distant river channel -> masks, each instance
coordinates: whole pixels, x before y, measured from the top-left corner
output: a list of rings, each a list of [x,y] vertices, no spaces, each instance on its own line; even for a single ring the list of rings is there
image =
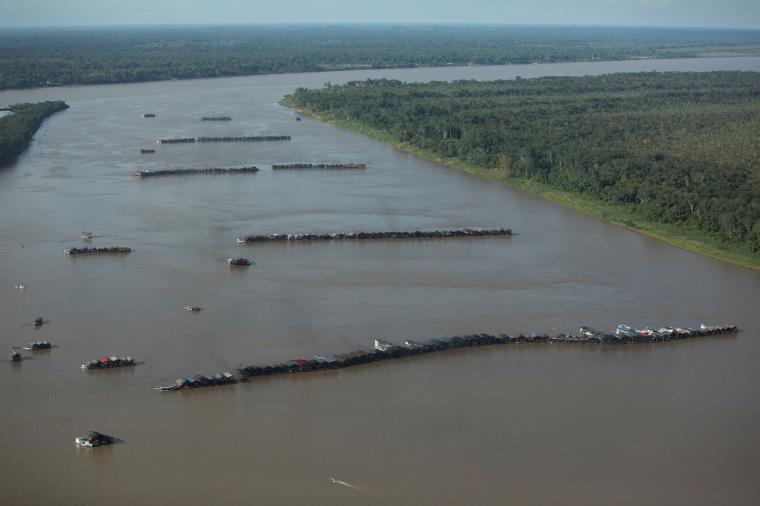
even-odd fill
[[[486,79],[651,71],[760,70],[760,57],[331,72],[54,88],[0,92],[0,106],[52,99],[64,100],[72,107],[46,121],[17,163],[0,171],[0,351],[4,360],[13,346],[45,338],[56,346],[48,352],[27,352],[22,363],[0,362],[0,504],[506,505],[756,505],[760,499],[760,310],[760,274],[691,253],[509,189],[397,151],[388,146],[307,118],[300,121],[277,101],[296,88],[382,77],[411,81]],[[183,376],[231,371],[240,363],[270,363],[370,348],[377,337],[394,342],[477,333],[575,332],[583,324],[610,331],[620,322],[639,327],[675,324],[696,327],[701,323],[735,323],[743,330],[737,335],[637,346],[516,345],[451,351],[328,372],[261,378],[237,385],[168,393],[151,390]],[[235,237],[250,234],[410,230],[505,226],[516,231],[512,238],[237,245]],[[252,166],[262,168],[257,174],[136,179],[134,170]],[[286,142],[158,145],[159,137],[291,135]],[[93,232],[92,246],[130,246],[130,255],[66,257],[63,249],[83,245],[82,231]],[[362,162],[367,170],[271,171],[272,163]],[[79,364],[106,355],[130,355],[142,363],[131,368],[84,372]],[[93,449],[75,448],[74,437],[93,429],[121,438],[117,445]],[[251,268],[230,270],[225,259],[240,256],[254,260]],[[202,122],[201,116],[231,116],[232,121]],[[196,314],[182,311],[188,303],[205,308]],[[30,323],[39,315],[47,322],[37,330]]]

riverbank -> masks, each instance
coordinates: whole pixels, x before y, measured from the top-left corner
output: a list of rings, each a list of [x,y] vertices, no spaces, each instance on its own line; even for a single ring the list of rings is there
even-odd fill
[[[46,118],[69,107],[66,103],[59,101],[49,101],[37,103],[27,103],[10,106],[7,110],[13,113],[0,118],[0,167],[10,163],[27,148],[36,132]]]
[[[475,176],[497,182],[513,188],[525,191],[562,206],[602,220],[664,241],[676,247],[736,265],[755,270],[760,270],[760,254],[735,246],[728,247],[706,234],[680,228],[673,225],[652,222],[621,206],[612,205],[582,194],[562,191],[540,182],[511,177],[502,170],[495,168],[484,168],[465,161],[443,157],[437,154],[397,140],[389,133],[383,130],[367,126],[357,121],[338,119],[327,115],[317,114],[296,105],[287,97],[280,101],[281,105],[288,107],[301,114],[391,145],[399,150],[439,164],[458,169]]]

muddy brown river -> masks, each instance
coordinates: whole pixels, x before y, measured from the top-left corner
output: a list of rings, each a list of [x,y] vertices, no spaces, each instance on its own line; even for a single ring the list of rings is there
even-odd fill
[[[59,504],[469,505],[756,505],[760,499],[760,367],[760,274],[700,256],[520,193],[404,154],[378,142],[307,119],[299,121],[276,101],[297,87],[381,76],[406,80],[486,79],[651,70],[760,70],[759,57],[299,74],[1,92],[0,104],[63,98],[72,107],[46,121],[27,153],[0,174],[0,347],[4,360],[12,346],[46,338],[57,347],[47,352],[25,352],[22,363],[0,362],[0,505]],[[581,324],[610,330],[621,321],[635,326],[732,322],[742,329],[739,335],[626,347],[527,345],[460,350],[328,372],[257,379],[247,384],[170,393],[151,390],[185,375],[233,371],[237,363],[265,363],[371,347],[372,338],[419,340],[475,332],[575,332]],[[517,232],[512,238],[237,245],[234,238],[250,234],[405,230],[506,226]],[[290,142],[224,144],[156,145],[156,138],[201,135],[292,135]],[[261,167],[259,174],[135,179],[133,170],[249,166]],[[91,246],[126,245],[135,250],[127,256],[66,257],[62,249],[82,245],[81,231],[93,231]],[[365,171],[271,171],[271,164],[294,162],[365,162]],[[130,355],[145,363],[129,369],[82,372],[78,364],[104,355]],[[120,444],[93,450],[75,448],[73,438],[90,429],[121,437]],[[256,265],[232,272],[225,263],[228,256],[250,257]],[[231,115],[230,122],[200,122],[202,116]],[[201,313],[184,313],[186,303],[205,307]],[[38,330],[30,324],[39,315],[48,322]]]

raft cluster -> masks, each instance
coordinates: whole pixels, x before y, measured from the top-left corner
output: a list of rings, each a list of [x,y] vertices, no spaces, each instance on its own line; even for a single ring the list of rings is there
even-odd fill
[[[244,174],[255,173],[259,171],[258,167],[252,166],[248,167],[236,168],[216,168],[194,169],[149,170],[135,171],[133,175],[140,178],[181,175],[208,175],[231,174]]]
[[[498,229],[468,229],[401,232],[366,232],[319,234],[282,234],[252,235],[237,239],[237,243],[253,243],[283,241],[314,241],[347,240],[395,239],[438,238],[472,237],[493,236],[512,236],[512,229],[500,228]]]
[[[561,334],[551,337],[547,334],[536,333],[511,335],[505,334],[492,335],[488,334],[476,334],[432,339],[419,343],[408,339],[398,345],[377,339],[372,350],[362,350],[336,355],[318,355],[309,359],[295,359],[280,363],[265,365],[241,365],[237,367],[237,375],[243,380],[253,377],[281,374],[310,372],[331,369],[339,369],[384,360],[407,357],[421,354],[453,349],[503,344],[550,344],[609,345],[660,342],[706,336],[732,334],[737,331],[736,325],[710,326],[702,325],[698,330],[678,327],[665,330],[632,335],[622,334],[580,334],[576,336]],[[161,391],[172,391],[181,389],[220,385],[237,382],[230,373],[224,373],[226,383],[217,381],[203,381],[201,377],[197,376],[180,379],[173,385],[154,388]]]
[[[295,163],[293,164],[272,164],[272,170],[306,169],[366,169],[367,165],[363,163],[336,163],[332,164],[326,163]]]
[[[29,351],[45,350],[53,348],[52,347],[51,343],[47,341],[36,341],[26,344],[22,349]]]
[[[129,253],[133,250],[131,248],[122,246],[115,246],[113,247],[89,247],[75,248],[65,249],[64,251],[66,255],[76,255],[99,254],[118,254]]]
[[[160,144],[191,143],[232,142],[249,142],[272,141],[282,141],[291,140],[290,135],[279,135],[277,136],[236,136],[208,137],[204,136],[198,137],[174,138],[168,138],[160,139],[156,142]]]
[[[87,370],[106,369],[133,366],[137,365],[137,362],[131,357],[121,357],[113,356],[109,357],[105,356],[97,360],[92,360],[80,366],[81,370]]]
[[[185,378],[181,378],[176,380],[175,384],[162,387],[156,387],[153,389],[160,391],[173,391],[181,389],[186,389],[203,387],[218,386],[236,383],[238,382],[237,378],[232,374],[227,372],[207,376],[201,375],[189,376]]]

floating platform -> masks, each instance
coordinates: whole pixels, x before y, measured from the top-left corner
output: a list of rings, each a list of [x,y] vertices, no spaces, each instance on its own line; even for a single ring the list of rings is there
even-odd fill
[[[167,138],[159,139],[156,143],[163,144],[194,143],[212,143],[235,142],[256,142],[279,141],[288,141],[292,139],[289,135],[277,135],[273,136],[237,136],[209,137],[205,136],[197,137],[173,138]]]
[[[400,344],[395,344],[379,339],[374,340],[373,349],[333,355],[317,355],[312,358],[293,359],[284,362],[267,365],[238,365],[237,376],[242,380],[254,377],[297,373],[314,372],[324,370],[345,368],[385,360],[415,356],[422,354],[461,348],[495,345],[526,344],[557,345],[561,344],[594,346],[654,343],[709,336],[736,334],[738,330],[736,325],[709,326],[702,324],[699,329],[691,329],[683,327],[667,327],[648,335],[625,336],[599,333],[572,335],[561,334],[551,337],[547,334],[532,333],[511,335],[505,334],[492,335],[484,333],[431,339],[420,343],[408,339]],[[239,381],[229,373],[224,373],[224,379],[210,379],[201,375],[177,380],[175,384],[162,387],[154,387],[160,391],[171,391],[232,383]]]
[[[286,234],[252,235],[236,239],[239,244],[246,244],[266,242],[309,241],[352,240],[406,239],[427,239],[473,237],[512,236],[512,229],[504,228],[497,229],[464,229],[406,232],[366,232],[319,234]]]
[[[24,350],[31,351],[46,350],[50,350],[52,347],[51,343],[47,341],[34,341],[36,342],[31,342],[21,348]]]
[[[113,356],[109,357],[105,356],[99,359],[90,361],[81,365],[80,368],[83,370],[93,370],[117,368],[133,366],[137,365],[137,362],[131,357],[121,357]]]
[[[305,169],[303,170],[314,169],[337,170],[366,169],[367,165],[363,163],[295,163],[291,164],[272,164],[272,170],[298,170]]]
[[[79,248],[73,248],[65,249],[64,252],[67,255],[83,255],[106,254],[124,254],[129,253],[133,250],[128,247],[120,246],[116,246],[112,247],[95,247],[91,248],[87,247]]]
[[[251,174],[256,173],[260,170],[254,166],[249,167],[231,168],[217,168],[195,169],[178,169],[156,170],[148,170],[136,171],[132,174],[136,177],[144,178],[153,177],[187,175],[204,175],[245,174]]]

